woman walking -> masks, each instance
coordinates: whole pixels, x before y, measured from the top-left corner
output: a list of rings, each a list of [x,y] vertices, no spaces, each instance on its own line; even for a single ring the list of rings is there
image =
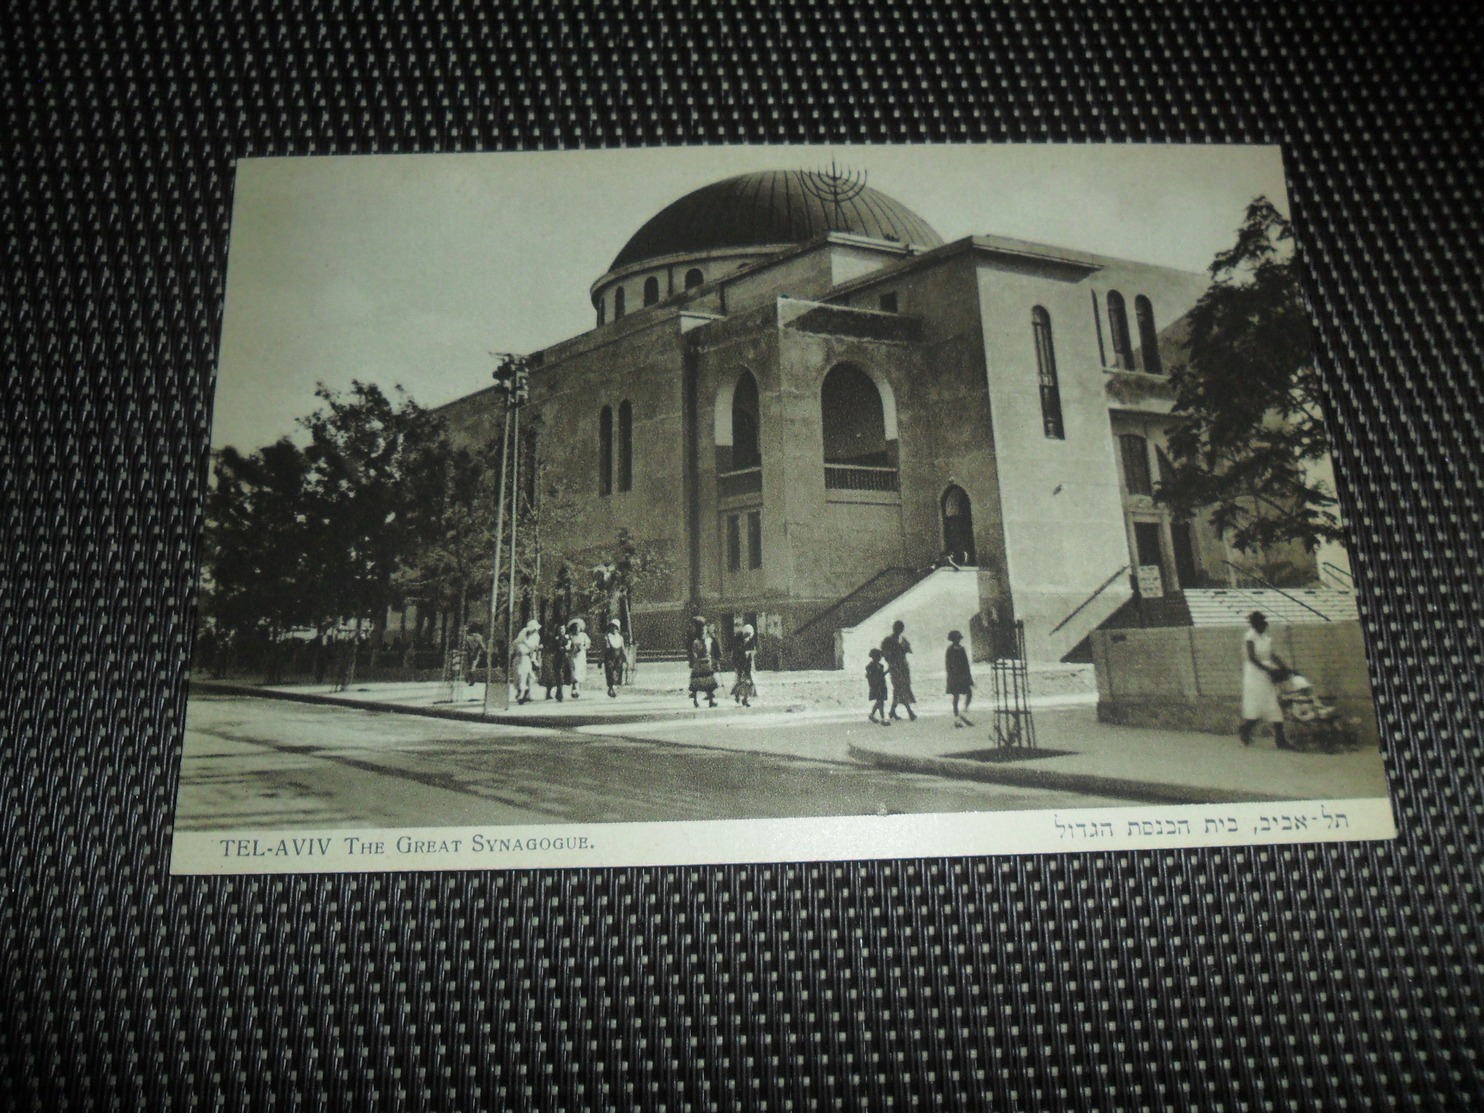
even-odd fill
[[[974,725],[967,716],[972,697],[973,681],[967,651],[962,645],[962,633],[956,629],[948,633],[949,645],[945,653],[945,666],[947,678],[946,692],[952,697],[955,728]],[[960,716],[960,700],[962,696],[963,712]]]
[[[588,651],[591,645],[591,639],[585,631],[585,621],[581,618],[573,618],[568,625],[568,659],[569,663],[567,679],[571,688],[571,694],[574,699],[579,698],[586,681]]]
[[[1239,730],[1239,737],[1244,746],[1251,746],[1254,729],[1260,720],[1272,724],[1277,749],[1298,751],[1287,740],[1283,725],[1283,714],[1278,701],[1278,679],[1288,674],[1287,667],[1272,650],[1272,640],[1265,614],[1256,610],[1248,616],[1250,627],[1244,636],[1243,653],[1242,721]]]
[[[735,677],[732,693],[735,702],[739,702],[744,707],[750,706],[750,698],[757,694],[753,676],[758,645],[754,627],[750,624],[743,624],[733,650]]]
[[[912,708],[916,702],[911,683],[910,666],[906,660],[912,649],[904,634],[905,626],[903,621],[894,621],[892,633],[882,641],[880,647],[889,669],[892,695],[891,700],[890,719],[902,720],[897,712],[898,706],[904,706],[911,721],[918,719]]]
[[[540,669],[540,683],[545,689],[545,699],[550,700],[555,689],[557,701],[564,701],[565,672],[568,648],[565,629],[553,607],[548,636],[544,643]]]
[[[618,618],[609,621],[602,651],[607,693],[610,698],[616,697],[618,686],[622,684],[625,661],[625,643]]]
[[[540,623],[532,618],[517,636],[512,647],[512,676],[514,680],[517,705],[531,701],[530,691],[535,679],[535,668],[540,646]]]
[[[690,672],[689,691],[694,706],[699,707],[698,697],[702,692],[706,695],[710,708],[717,705],[714,695],[718,685],[714,674],[713,643],[704,617],[698,616],[693,619],[694,631],[690,649]]]

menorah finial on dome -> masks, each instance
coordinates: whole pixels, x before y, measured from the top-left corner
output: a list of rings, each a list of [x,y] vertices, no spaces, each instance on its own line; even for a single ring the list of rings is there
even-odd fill
[[[828,170],[798,171],[799,182],[805,191],[823,203],[831,215],[831,229],[843,231],[844,221],[842,213],[844,204],[860,196],[866,188],[867,172],[838,167],[833,157]]]

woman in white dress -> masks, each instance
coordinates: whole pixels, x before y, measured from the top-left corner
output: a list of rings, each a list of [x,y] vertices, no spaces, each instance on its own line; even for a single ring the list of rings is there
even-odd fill
[[[532,618],[517,636],[512,649],[512,676],[514,680],[517,705],[530,702],[530,690],[535,681],[536,662],[540,652],[540,623]]]
[[[1250,627],[1243,639],[1242,723],[1239,729],[1239,737],[1244,745],[1251,746],[1254,729],[1259,721],[1272,723],[1276,748],[1285,750],[1292,749],[1283,729],[1283,715],[1278,699],[1278,679],[1287,674],[1287,667],[1272,650],[1272,640],[1267,620],[1263,612],[1255,611],[1248,616]]]
[[[585,621],[581,618],[574,618],[568,625],[570,675],[568,680],[571,686],[571,692],[574,699],[579,697],[586,680],[588,650],[591,645],[591,639],[585,631]]]

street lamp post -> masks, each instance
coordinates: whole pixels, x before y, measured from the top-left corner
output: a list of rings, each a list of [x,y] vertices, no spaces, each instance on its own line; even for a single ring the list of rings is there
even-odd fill
[[[481,716],[488,714],[493,683],[493,659],[495,623],[499,601],[499,587],[507,496],[507,473],[513,459],[515,474],[508,488],[510,512],[509,589],[507,617],[505,709],[509,709],[511,681],[508,676],[513,633],[512,629],[516,572],[516,538],[518,519],[519,485],[519,409],[528,399],[529,368],[527,358],[514,354],[504,354],[500,364],[492,374],[496,389],[506,397],[501,442],[500,476],[497,500],[495,545],[489,608],[489,646],[486,653],[486,677]]]

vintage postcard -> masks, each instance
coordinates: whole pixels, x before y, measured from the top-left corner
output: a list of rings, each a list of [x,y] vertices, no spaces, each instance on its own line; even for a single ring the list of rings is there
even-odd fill
[[[1352,574],[1340,521],[1279,150],[1270,146],[957,146],[687,148],[566,153],[244,160],[239,163],[172,871],[187,874],[589,866],[932,856],[1373,839],[1395,836]]]

